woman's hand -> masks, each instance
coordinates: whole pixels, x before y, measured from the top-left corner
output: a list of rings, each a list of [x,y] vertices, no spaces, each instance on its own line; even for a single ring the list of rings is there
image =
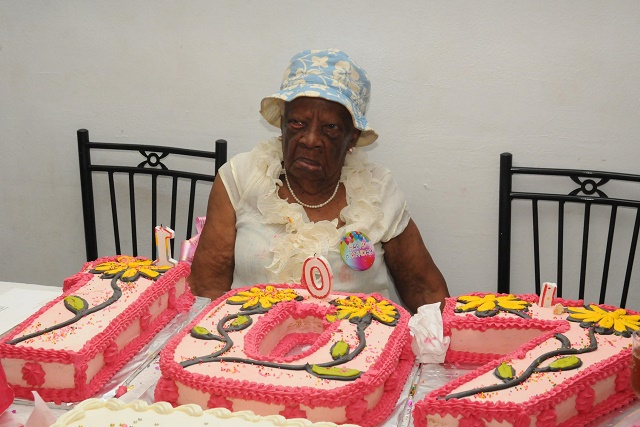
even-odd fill
[[[231,289],[234,266],[234,256],[236,233],[236,222],[235,211],[232,205],[225,187],[219,175],[215,179],[210,193],[205,224],[200,237],[191,268],[191,273],[188,280],[193,295],[207,297],[213,300],[221,296]]]
[[[411,218],[406,228],[401,234],[383,244],[385,261],[394,280],[397,289],[402,300],[412,313],[416,312],[419,307],[425,304],[441,302],[440,310],[444,309],[444,300],[449,294],[445,279],[435,264],[423,241],[418,228]]]

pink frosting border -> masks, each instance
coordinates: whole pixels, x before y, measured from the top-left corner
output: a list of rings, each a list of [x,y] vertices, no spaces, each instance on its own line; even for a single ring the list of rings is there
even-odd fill
[[[285,301],[278,304],[261,318],[258,323],[246,334],[244,344],[246,354],[257,360],[267,360],[278,363],[287,363],[304,358],[314,353],[321,347],[329,341],[332,335],[338,327],[339,322],[330,323],[325,317],[328,314],[336,314],[336,308],[328,309],[322,307],[318,305],[308,304],[298,304],[297,301]],[[323,325],[323,332],[319,334],[301,334],[297,337],[302,339],[302,335],[311,337],[315,337],[314,345],[305,351],[294,356],[284,357],[278,357],[278,350],[284,354],[293,346],[297,344],[294,340],[282,342],[283,347],[274,349],[273,354],[269,356],[262,355],[259,351],[259,347],[264,338],[277,326],[290,317],[296,319],[308,316],[312,316],[321,321]]]
[[[64,281],[63,294],[48,303],[3,337],[0,347],[0,358],[11,358],[44,363],[57,363],[74,365],[74,379],[75,387],[54,389],[50,388],[37,388],[38,393],[46,400],[58,403],[79,401],[90,397],[168,323],[177,313],[188,310],[195,300],[186,282],[184,293],[180,296],[175,309],[167,309],[154,320],[143,333],[137,336],[121,350],[111,363],[107,363],[92,379],[89,384],[86,384],[86,372],[89,362],[97,355],[106,351],[117,336],[147,312],[149,306],[163,295],[167,294],[175,296],[175,285],[180,279],[189,277],[190,268],[187,263],[181,262],[166,273],[156,282],[156,286],[151,286],[141,294],[137,300],[126,309],[99,334],[91,339],[78,351],[45,349],[14,346],[6,343],[15,337],[38,316],[96,276],[87,272],[97,264],[116,260],[119,256],[109,256],[85,263],[80,272]],[[33,400],[32,388],[15,385],[11,385],[17,397]]]
[[[311,387],[281,386],[266,385],[250,381],[229,379],[215,379],[206,375],[188,372],[173,360],[173,354],[181,341],[190,331],[195,326],[217,306],[224,303],[232,294],[254,288],[264,288],[268,285],[263,284],[233,290],[209,304],[189,325],[171,339],[161,353],[160,368],[163,376],[159,383],[179,382],[191,388],[211,394],[220,394],[223,390],[225,397],[291,406],[306,405],[312,407],[320,406],[329,408],[344,407],[355,403],[379,387],[385,387],[385,392],[377,405],[364,413],[358,423],[364,427],[374,426],[384,421],[393,410],[413,364],[414,358],[411,348],[411,340],[408,327],[410,315],[405,309],[390,301],[398,310],[400,317],[386,347],[389,351],[385,352],[371,368],[354,382],[346,382],[342,388],[331,390],[319,390]],[[164,393],[171,388],[163,385],[156,388],[155,401],[167,401],[175,405],[176,401],[169,393]],[[354,295],[365,298],[369,295],[334,292],[331,296],[343,296]],[[299,285],[269,285],[300,289],[305,289]],[[393,380],[396,386],[384,386],[387,379]],[[386,299],[378,294],[370,294],[379,299]]]
[[[479,402],[453,399],[449,401],[439,399],[470,380],[496,368],[500,363],[513,357],[513,352],[511,355],[490,360],[485,356],[461,352],[452,352],[451,356],[447,353],[446,362],[459,363],[484,364],[477,369],[428,394],[424,399],[416,404],[413,414],[415,427],[427,427],[426,419],[429,414],[461,416],[460,426],[467,425],[465,416],[472,413],[476,419],[481,417],[486,421],[508,422],[517,427],[526,427],[530,425],[531,417],[538,413],[538,426],[556,426],[555,406],[575,394],[579,413],[570,419],[571,425],[585,424],[631,402],[636,398],[627,380],[624,387],[618,379],[629,375],[629,361],[631,348],[622,351],[616,355],[584,370],[580,378],[562,383],[548,392],[521,404],[502,402]],[[460,326],[468,329],[481,331],[490,328],[536,328],[547,332],[519,348],[514,354],[526,352],[548,338],[549,334],[569,330],[568,321],[555,322],[532,319],[499,319],[489,318],[481,319],[474,316],[459,316],[454,313],[456,298],[448,298],[443,312],[444,332],[446,336],[451,336],[451,327]],[[616,393],[593,407],[595,393],[592,387],[597,381],[616,375]],[[553,302],[568,306],[583,306],[585,302],[556,298]],[[538,301],[538,295],[518,295],[519,298],[533,303]],[[615,310],[616,306],[598,305],[609,310]],[[486,293],[474,293],[469,295],[486,295]],[[626,311],[632,314],[639,314],[631,310]]]

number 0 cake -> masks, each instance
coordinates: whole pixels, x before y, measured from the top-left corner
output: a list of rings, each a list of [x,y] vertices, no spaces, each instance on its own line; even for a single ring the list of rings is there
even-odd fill
[[[305,287],[284,285],[258,285],[231,291],[212,303],[195,318],[191,325],[174,337],[161,353],[160,366],[162,374],[155,391],[155,401],[168,401],[175,406],[194,403],[204,408],[225,408],[232,411],[251,410],[260,416],[279,415],[289,418],[305,418],[313,422],[353,423],[363,426],[373,426],[382,423],[394,409],[414,360],[408,326],[409,312],[378,295],[331,293],[323,299],[313,297]]]
[[[188,264],[180,263],[175,266],[157,266],[145,258],[109,257],[86,263],[80,272],[65,281],[62,295],[50,302],[3,337],[0,342],[0,362],[6,373],[7,380],[17,397],[32,399],[32,391],[37,391],[44,400],[58,403],[75,402],[89,398],[179,312],[188,310],[194,300],[185,281],[190,271]]]

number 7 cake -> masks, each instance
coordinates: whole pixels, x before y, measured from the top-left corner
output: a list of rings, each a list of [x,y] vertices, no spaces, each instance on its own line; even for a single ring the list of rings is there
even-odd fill
[[[446,426],[457,427],[511,426],[518,427],[541,426],[582,426],[632,401],[635,397],[630,386],[631,333],[640,329],[640,315],[636,312],[605,305],[598,305],[556,298],[551,307],[542,307],[536,295],[473,294],[447,299],[443,314],[444,334],[452,338],[445,360],[452,363],[480,365],[477,369],[430,393],[414,407],[414,423],[416,427]]]

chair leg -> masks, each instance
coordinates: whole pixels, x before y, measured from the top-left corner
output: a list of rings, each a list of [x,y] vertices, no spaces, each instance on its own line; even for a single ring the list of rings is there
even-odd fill
[[[510,293],[510,259],[511,237],[511,199],[510,195],[512,187],[512,176],[511,172],[512,162],[512,157],[511,153],[502,153],[500,157],[500,176],[499,199],[499,219],[498,258],[498,293]]]

